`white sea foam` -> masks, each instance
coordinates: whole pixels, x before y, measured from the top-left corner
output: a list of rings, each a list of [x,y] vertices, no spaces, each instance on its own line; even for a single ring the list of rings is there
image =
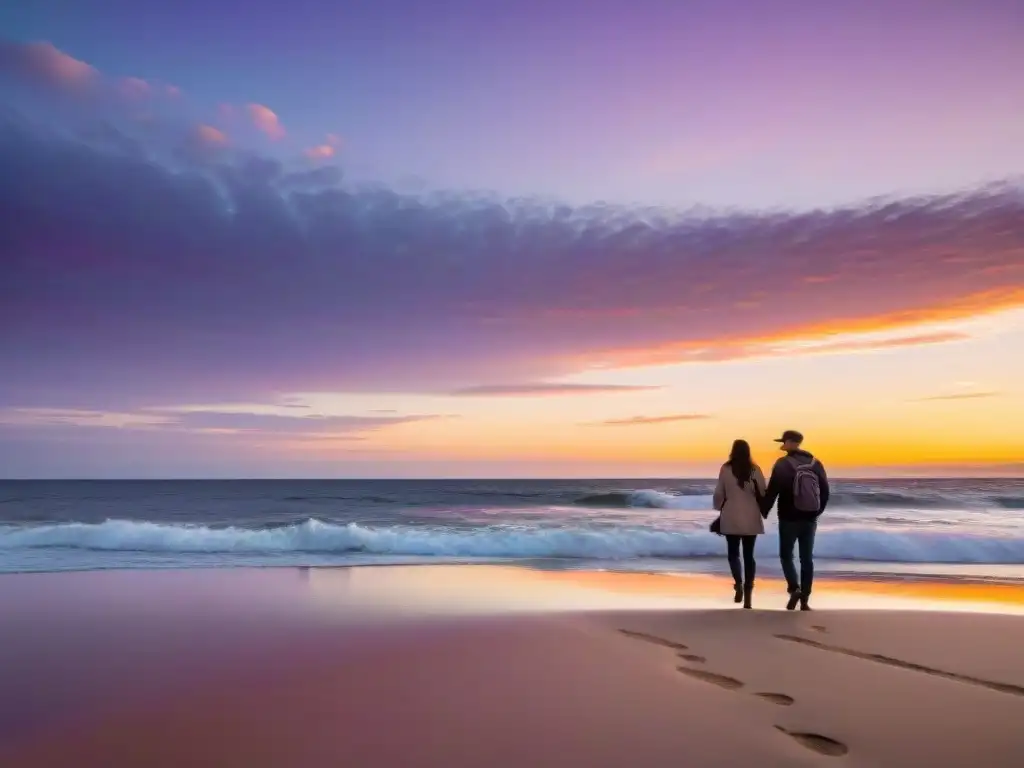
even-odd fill
[[[712,495],[675,495],[648,489],[631,491],[628,495],[629,506],[689,510],[708,510],[712,508]]]
[[[268,529],[226,528],[112,520],[96,524],[75,523],[26,527],[0,526],[0,552],[64,549],[113,552],[180,553],[216,553],[229,555],[348,554],[434,557],[533,558],[570,558],[620,560],[649,557],[684,558],[722,555],[722,540],[701,529],[670,530],[653,527],[585,526],[569,527],[497,526],[462,528],[428,525],[371,527],[357,524],[337,525],[311,519],[299,524]],[[1024,563],[1024,537],[1008,535],[1006,531],[986,533],[942,532],[823,526],[819,531],[816,552],[820,558],[884,562],[927,563]],[[759,548],[769,553],[775,550],[774,534],[769,533]]]

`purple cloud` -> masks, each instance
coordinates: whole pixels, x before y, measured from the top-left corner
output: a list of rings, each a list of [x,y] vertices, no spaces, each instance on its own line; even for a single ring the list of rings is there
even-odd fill
[[[405,195],[383,188],[346,185],[337,166],[293,168],[277,160],[224,147],[213,153],[188,154],[190,137],[178,133],[178,154],[154,153],[151,135],[119,125],[72,136],[8,110],[0,119],[0,343],[0,405],[127,409],[166,404],[263,399],[282,392],[359,390],[501,395],[523,393],[521,382],[544,381],[599,365],[738,357],[779,339],[884,328],[963,316],[1024,303],[1024,190],[1009,182],[955,195],[872,201],[850,208],[796,212],[683,212],[596,205],[579,208],[476,194]]]
[[[110,412],[93,410],[57,408],[0,409],[0,427],[12,428],[49,427],[77,430],[137,430],[203,434],[239,434],[302,438],[354,436],[396,425],[440,418],[437,414],[418,415],[360,416],[356,415],[334,416],[289,415],[201,410],[177,412],[162,410],[143,410],[132,412]]]
[[[205,411],[192,411],[179,414],[176,423],[186,430],[227,430],[249,433],[280,434],[295,436],[336,436],[344,434],[358,434],[391,426],[438,418],[434,415],[373,416],[288,416],[268,414],[236,413]]]
[[[450,394],[461,397],[513,397],[558,396],[578,394],[604,394],[657,390],[660,387],[606,384],[594,384],[526,383],[524,384],[506,384],[484,385],[459,389]]]

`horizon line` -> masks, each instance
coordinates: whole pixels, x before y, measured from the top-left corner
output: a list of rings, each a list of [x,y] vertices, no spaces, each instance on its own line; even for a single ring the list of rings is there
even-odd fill
[[[605,476],[551,477],[524,476],[517,477],[460,476],[446,477],[230,477],[207,476],[201,477],[0,477],[0,483],[7,482],[411,482],[568,482],[630,480],[675,481],[715,481],[715,475],[689,476],[626,475],[622,476],[607,475]],[[881,481],[890,480],[964,480],[1007,481],[1024,480],[1024,473],[1016,475],[949,475],[893,474],[880,476],[864,475],[833,475],[829,477],[830,482]]]

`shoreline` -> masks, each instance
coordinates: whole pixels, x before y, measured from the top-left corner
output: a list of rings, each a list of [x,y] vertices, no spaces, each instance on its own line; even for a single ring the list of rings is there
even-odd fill
[[[94,565],[0,571],[0,577],[14,575],[107,572],[272,570],[286,569],[413,568],[463,567],[468,568],[520,568],[526,570],[555,573],[604,573],[666,577],[709,576],[729,577],[721,556],[691,557],[688,561],[717,564],[721,567],[710,570],[661,570],[645,568],[558,567],[562,563],[571,564],[579,560],[550,558],[454,560],[395,562],[309,563],[234,563],[215,565],[200,564]],[[1024,587],[1024,564],[1013,563],[955,564],[933,563],[881,563],[876,564],[919,568],[940,567],[1014,568],[1022,571],[1020,576],[991,576],[973,573],[962,574],[922,571],[860,568],[845,570],[831,568],[837,564],[862,563],[868,565],[868,561],[819,559],[815,560],[817,568],[816,582],[930,583],[1017,586]],[[763,567],[759,559],[759,565],[766,573],[760,578],[775,580],[781,579],[781,571],[771,566]]]
[[[546,568],[525,562],[505,562],[369,563],[326,565],[259,565],[120,567],[4,572],[0,574],[0,589],[14,577],[67,578],[105,574],[115,577],[131,574],[144,579],[153,574],[241,577],[248,573],[280,573],[321,574],[384,571],[424,575],[429,579],[434,573],[483,574],[518,574],[524,579],[535,578],[546,584],[592,587],[613,593],[642,594],[668,599],[697,600],[701,608],[720,600],[729,609],[725,596],[731,592],[731,577],[719,572]],[[823,595],[829,608],[844,610],[863,608],[906,610],[967,610],[996,613],[1024,614],[1024,579],[1014,579],[878,572],[837,572],[819,571],[815,579],[815,592],[818,599]],[[785,600],[785,582],[778,573],[758,575],[758,593],[764,602],[755,608],[777,609]]]

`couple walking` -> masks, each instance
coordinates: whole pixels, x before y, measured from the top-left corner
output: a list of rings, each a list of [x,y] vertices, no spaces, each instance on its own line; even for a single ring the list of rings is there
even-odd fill
[[[726,536],[729,565],[735,582],[735,602],[743,602],[745,608],[751,608],[756,568],[754,553],[757,536],[765,532],[764,522],[777,500],[779,527],[779,555],[789,594],[786,610],[794,610],[799,603],[801,610],[810,610],[809,600],[813,581],[813,550],[818,518],[828,503],[830,489],[825,469],[812,454],[802,449],[803,435],[795,430],[787,430],[776,441],[786,455],[776,461],[767,484],[760,468],[753,461],[749,444],[744,439],[735,441],[728,461],[722,466],[712,501],[721,516],[712,524],[711,531]],[[794,548],[798,548],[800,563],[799,577],[794,562]]]

